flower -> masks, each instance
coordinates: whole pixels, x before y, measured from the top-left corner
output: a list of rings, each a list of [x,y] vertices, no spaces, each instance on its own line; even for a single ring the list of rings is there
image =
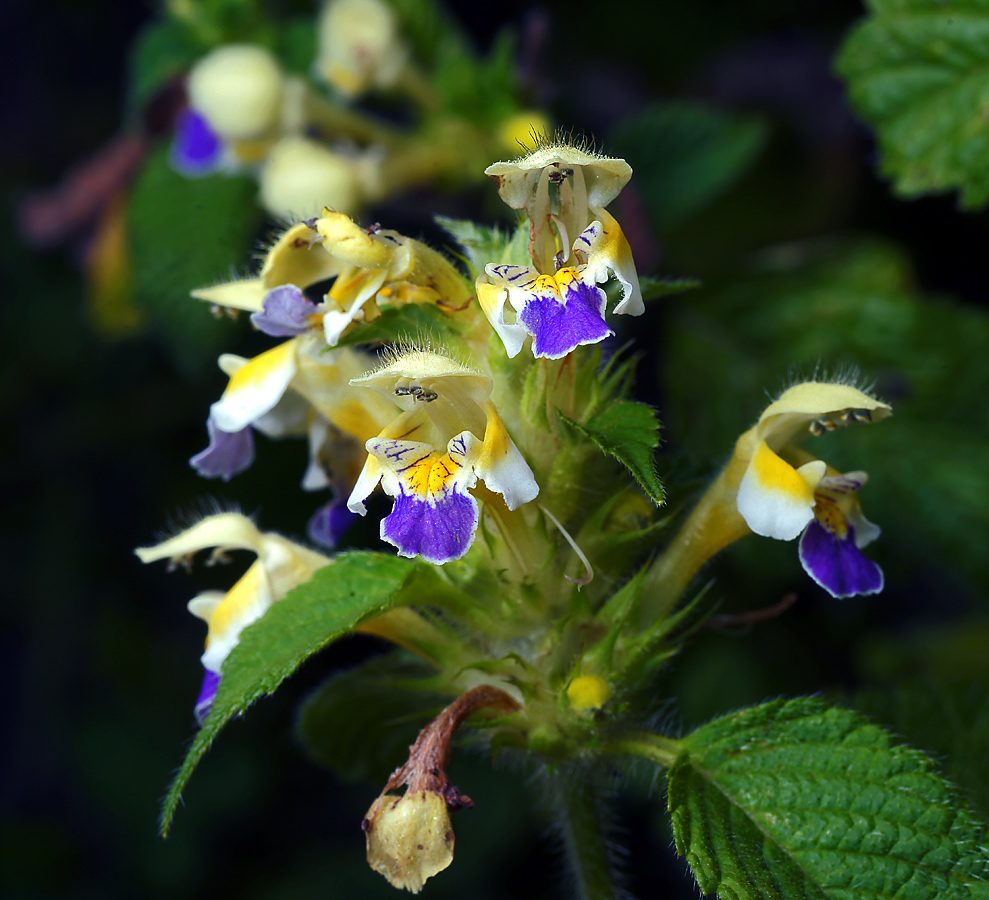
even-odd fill
[[[287,230],[269,250],[258,276],[192,291],[192,296],[221,306],[250,311],[255,326],[272,335],[300,334],[321,326],[327,343],[335,347],[343,333],[357,321],[377,317],[379,304],[434,303],[452,309],[464,305],[470,296],[469,287],[454,267],[442,255],[420,242],[383,228],[363,229],[347,216],[324,209],[321,217],[296,224]],[[295,331],[269,330],[269,306],[293,306],[297,317]],[[334,282],[318,304],[305,300],[302,290],[333,277]],[[270,295],[275,289],[281,289],[276,297]]]
[[[803,437],[857,422],[873,422],[888,416],[892,408],[849,384],[804,381],[788,389],[762,413],[756,425],[739,438],[728,472],[734,471],[737,482],[736,504],[738,513],[752,532],[781,540],[791,540],[801,535],[799,554],[802,565],[815,582],[837,598],[881,591],[884,580],[880,568],[861,553],[861,549],[877,537],[880,529],[863,518],[856,493],[867,481],[865,472],[840,473],[796,446]]]
[[[533,267],[488,264],[476,284],[478,300],[487,318],[503,342],[510,358],[517,355],[529,335],[533,337],[532,349],[535,357],[561,358],[580,345],[596,343],[613,334],[604,317],[607,296],[598,285],[614,274],[623,285],[623,296],[612,311],[639,315],[644,310],[630,254],[623,254],[627,246],[615,219],[602,209],[601,220],[595,220],[578,235],[573,245],[574,266],[564,266],[549,274],[541,274]]]
[[[431,350],[408,350],[376,371],[351,380],[351,384],[370,386],[404,409],[380,434],[365,443],[369,456],[347,503],[351,511],[365,515],[364,501],[380,482],[385,492],[396,499],[392,511],[381,521],[380,537],[398,548],[400,556],[421,558],[440,564],[463,556],[471,546],[478,521],[478,504],[470,492],[480,477],[489,491],[501,494],[509,510],[533,499],[539,490],[529,467],[508,434],[489,398],[493,385],[490,377]]]
[[[375,193],[380,177],[382,159],[378,153],[359,154],[338,152],[317,141],[298,135],[287,135],[273,145],[260,171],[259,186],[261,205],[274,216],[285,218],[305,218],[317,215],[325,206],[350,216],[356,214]]]
[[[228,592],[210,591],[199,594],[188,603],[189,612],[208,623],[206,648],[201,658],[205,671],[203,684],[195,708],[196,717],[201,725],[210,710],[220,682],[223,663],[238,641],[243,628],[260,618],[273,604],[284,597],[290,589],[308,580],[316,570],[332,561],[328,558],[276,534],[260,532],[250,519],[238,513],[220,513],[207,517],[178,535],[151,547],[138,548],[134,551],[144,564],[165,558],[175,563],[188,561],[198,552],[213,547],[212,561],[224,561],[225,550],[244,549],[252,552],[258,557]]]
[[[342,348],[332,353],[324,353],[318,341],[310,334],[286,341],[250,360],[231,354],[221,355],[218,365],[231,378],[221,398],[212,404],[208,424],[210,446],[189,461],[203,477],[222,477],[226,480],[250,466],[254,453],[250,429],[254,427],[273,438],[309,432],[314,425],[313,411],[341,432],[356,438],[362,443],[393,416],[393,409],[375,397],[363,402],[349,387],[348,380],[368,369],[368,357],[352,348]]]
[[[540,145],[525,156],[512,161],[492,164],[485,171],[497,184],[499,195],[512,209],[525,210],[530,220],[530,254],[534,267],[543,275],[567,264],[570,257],[571,240],[596,220],[602,220],[602,212],[614,200],[631,178],[632,170],[626,161],[597,154],[569,141],[558,138],[553,140],[541,140]],[[614,237],[627,245],[619,227]],[[637,280],[628,279],[634,286],[633,293],[638,293]]]
[[[374,88],[390,88],[395,85],[407,64],[408,50],[398,31],[397,17],[391,6],[381,0],[332,0],[324,4],[318,20],[318,55],[314,67],[317,74],[346,97],[355,98]]]
[[[498,162],[485,170],[497,183],[500,196],[513,209],[524,209],[530,218],[529,252],[532,266],[488,265],[476,284],[479,303],[512,358],[519,352],[527,334],[533,337],[533,355],[559,359],[581,344],[595,343],[612,334],[604,319],[606,295],[597,285],[615,277],[621,286],[622,296],[613,311],[617,314],[642,315],[644,307],[631,250],[617,221],[605,209],[630,179],[632,170],[624,160],[603,157],[564,140],[546,141],[526,156],[511,162]],[[506,302],[514,312],[506,318]]]

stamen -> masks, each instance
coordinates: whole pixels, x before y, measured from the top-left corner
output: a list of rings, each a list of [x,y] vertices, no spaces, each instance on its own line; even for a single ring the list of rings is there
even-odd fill
[[[565,574],[564,577],[569,581],[577,585],[578,589],[592,581],[594,577],[594,573],[593,568],[585,555],[572,537],[556,517],[542,504],[538,504],[540,508],[560,532],[576,554],[585,568],[585,576],[579,579],[573,578]]]

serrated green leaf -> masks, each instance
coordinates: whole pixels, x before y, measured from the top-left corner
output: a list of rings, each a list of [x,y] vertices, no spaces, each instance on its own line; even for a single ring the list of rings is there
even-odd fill
[[[212,284],[242,267],[249,254],[261,218],[255,202],[256,186],[251,178],[220,175],[191,180],[174,171],[168,163],[168,147],[162,147],[147,159],[129,194],[127,218],[134,281],[135,299],[180,360],[191,367],[212,364],[211,355],[225,341],[229,341],[230,331],[211,317],[208,307],[188,294],[195,287]]]
[[[339,339],[337,346],[344,346],[375,342],[395,342],[404,339],[444,341],[458,334],[454,320],[435,306],[424,304],[409,304],[384,309],[378,317],[369,322],[359,324],[352,330]]]
[[[560,414],[563,419],[593,441],[603,453],[614,458],[624,465],[651,499],[658,504],[663,504],[664,490],[655,472],[654,453],[659,444],[659,434],[660,424],[654,411],[646,405],[633,401],[622,400],[612,403],[585,422],[580,423]]]
[[[376,658],[330,678],[308,697],[300,709],[295,731],[297,737],[313,759],[332,770],[343,781],[354,781],[367,778],[382,780],[394,768],[425,723],[442,708],[448,698],[424,689],[422,682],[435,671],[407,652],[399,651]]]
[[[685,751],[669,773],[669,804],[677,852],[687,859],[702,891],[733,900],[825,900],[877,900],[894,897],[904,900],[958,900],[989,895],[989,852],[982,846],[983,825],[961,805],[954,787],[938,774],[933,763],[920,752],[902,745],[856,712],[831,707],[817,698],[775,701],[715,720],[684,739]]]
[[[647,301],[672,295],[699,288],[703,285],[699,280],[692,278],[662,278],[640,277],[639,281],[643,299]]]
[[[368,618],[389,608],[410,576],[422,568],[420,563],[380,553],[353,552],[339,555],[328,565],[317,571],[310,581],[293,589],[258,620],[242,632],[237,645],[223,664],[222,678],[211,712],[198,732],[165,798],[160,823],[161,834],[167,834],[183,789],[196,766],[224,725],[262,696],[271,693],[309,657]]]
[[[435,221],[455,239],[462,250],[470,270],[471,278],[476,279],[483,271],[487,264],[529,265],[528,246],[529,228],[527,220],[519,225],[514,232],[503,231],[497,227],[489,227],[477,224],[469,220],[461,220],[438,216]]]
[[[980,0],[868,0],[871,15],[850,32],[837,59],[837,71],[848,83],[851,101],[863,118],[876,129],[881,151],[881,172],[893,179],[897,193],[906,196],[959,189],[963,207],[979,208],[989,200],[989,129],[985,126],[989,99],[989,4]]]
[[[671,230],[713,201],[745,173],[756,160],[766,141],[768,130],[761,120],[726,114],[702,104],[679,102],[653,106],[621,124],[609,138],[609,151],[627,158],[634,168],[637,188],[644,200],[650,219],[657,228],[663,231]]]

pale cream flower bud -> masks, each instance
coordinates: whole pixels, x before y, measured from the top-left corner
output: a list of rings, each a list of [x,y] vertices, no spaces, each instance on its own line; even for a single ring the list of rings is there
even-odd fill
[[[321,214],[324,207],[350,215],[356,215],[363,206],[365,195],[362,184],[361,160],[349,158],[315,141],[299,136],[287,136],[279,141],[271,150],[260,174],[260,196],[262,205],[273,215],[288,219],[304,219]]]
[[[375,800],[366,817],[363,826],[366,832],[368,862],[372,868],[380,873],[395,887],[418,893],[426,880],[449,866],[453,861],[454,837],[446,801],[442,794],[434,791],[408,792],[400,797],[389,793]]]
[[[269,51],[259,46],[242,44],[220,46],[198,62],[189,74],[187,88],[191,107],[205,117],[212,129],[225,140],[234,141],[256,138],[273,128],[278,123],[283,84],[282,72],[276,59]]]
[[[395,84],[406,63],[408,51],[398,31],[398,24],[393,9],[381,0],[331,0],[323,6],[318,25],[318,55],[315,64],[316,73],[341,93],[354,98],[374,88],[389,88]]]

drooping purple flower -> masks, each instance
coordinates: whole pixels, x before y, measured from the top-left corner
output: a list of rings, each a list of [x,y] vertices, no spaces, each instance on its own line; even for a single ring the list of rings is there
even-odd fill
[[[305,296],[300,288],[293,284],[284,284],[271,289],[264,298],[262,308],[251,315],[251,322],[257,329],[270,336],[277,337],[295,337],[306,333],[311,330],[310,318],[317,314],[317,306]]]
[[[225,481],[250,467],[255,456],[252,428],[248,426],[236,432],[227,432],[220,430],[211,415],[207,422],[209,441],[208,447],[190,459],[190,464],[200,476],[207,478],[221,478]]]
[[[802,566],[810,577],[833,596],[838,598],[878,593],[882,590],[884,582],[883,572],[877,564],[865,556],[856,544],[854,527],[848,523],[846,533],[842,536],[828,528],[816,518],[806,526],[799,543],[799,556]]]
[[[191,109],[186,109],[180,115],[177,123],[170,154],[171,164],[176,170],[187,177],[196,178],[210,174],[219,168],[222,160],[224,148],[221,139],[210,127],[205,118]]]

